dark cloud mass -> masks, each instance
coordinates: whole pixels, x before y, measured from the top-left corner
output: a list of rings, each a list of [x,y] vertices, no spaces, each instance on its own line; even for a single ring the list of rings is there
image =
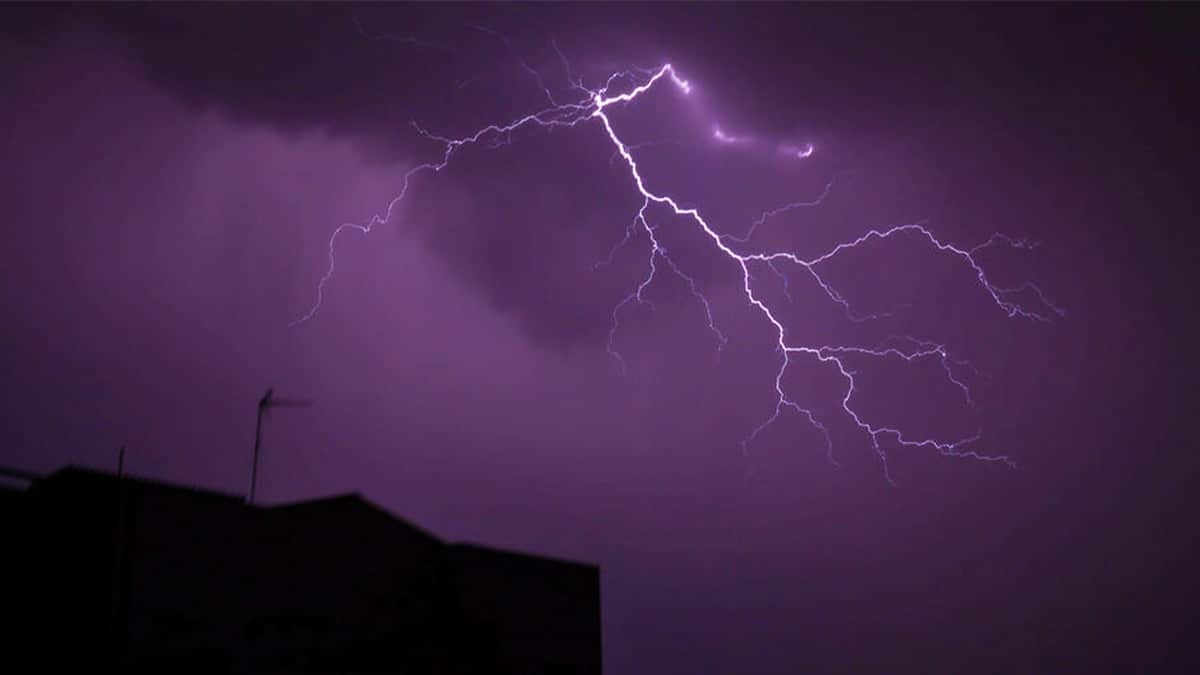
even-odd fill
[[[1183,5],[669,5],[620,4],[3,5],[0,9],[4,245],[0,260],[0,366],[6,385],[0,465],[45,471],[69,462],[108,468],[123,443],[134,473],[234,492],[245,490],[254,401],[268,385],[318,401],[309,412],[272,418],[260,491],[270,503],[354,490],[444,536],[599,562],[603,569],[605,670],[610,673],[987,672],[1186,672],[1197,663],[1185,644],[1195,606],[1193,385],[1196,199],[1195,7]],[[646,274],[644,234],[598,269],[640,205],[600,126],[526,131],[464,149],[443,172],[419,175],[387,225],[338,238],[335,274],[314,320],[288,328],[312,304],[332,228],[382,211],[412,166],[438,158],[439,148],[410,125],[453,136],[546,104],[523,59],[561,99],[571,96],[556,45],[589,84],[618,69],[672,62],[696,88],[687,99],[663,88],[612,114],[654,185],[702,208],[721,230],[741,235],[764,210],[830,190],[820,205],[787,212],[755,231],[755,245],[813,255],[875,227],[922,221],[947,240],[973,246],[997,230],[1039,242],[1034,250],[990,250],[980,259],[1000,286],[1034,280],[1068,311],[1055,325],[1007,319],[960,264],[911,238],[868,243],[823,270],[856,309],[895,316],[853,324],[804,276],[792,277],[789,302],[767,268],[755,270],[795,340],[873,344],[899,333],[939,340],[980,368],[972,409],[934,363],[913,367],[862,360],[856,406],[874,419],[938,437],[984,432],[981,448],[1014,457],[1017,469],[893,447],[890,486],[869,443],[840,412],[841,381],[827,366],[798,362],[785,380],[789,391],[829,424],[835,468],[819,434],[800,418],[784,417],[743,451],[738,443],[772,411],[775,360],[769,327],[739,296],[740,274],[683,220],[652,210],[661,240],[706,294],[729,344],[720,352],[686,283],[664,275],[648,291],[649,304],[625,309],[614,341],[629,366],[624,378],[606,351],[612,309]],[[713,126],[754,141],[743,146],[713,140]],[[817,151],[801,162],[778,150],[808,143]]]

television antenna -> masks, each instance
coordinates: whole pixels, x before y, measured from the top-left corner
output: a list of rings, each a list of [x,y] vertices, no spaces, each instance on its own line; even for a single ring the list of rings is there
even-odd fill
[[[275,398],[273,388],[269,388],[257,403],[256,429],[251,478],[249,493],[247,503],[253,504],[256,492],[258,468],[261,448],[262,434],[264,417],[270,409],[282,407],[299,408],[306,408],[312,405],[312,400]]]

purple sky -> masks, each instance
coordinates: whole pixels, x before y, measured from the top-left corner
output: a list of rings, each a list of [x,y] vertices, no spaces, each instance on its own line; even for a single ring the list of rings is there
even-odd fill
[[[1192,7],[1064,6],[261,6],[39,9],[8,5],[0,9],[4,243],[0,263],[0,344],[7,402],[0,410],[0,464],[48,472],[68,462],[112,469],[117,446],[128,444],[127,468],[136,474],[241,494],[247,486],[255,402],[265,388],[317,401],[310,411],[281,411],[269,420],[259,494],[269,503],[354,491],[447,538],[597,562],[602,571],[606,673],[1063,672],[1073,669],[1182,670],[1188,614],[1194,607],[1191,419],[1196,355],[1192,324],[1197,142]],[[979,259],[1000,286],[1034,281],[1068,314],[1051,325],[1005,317],[963,265],[910,238],[867,244],[830,264],[827,277],[863,313],[895,310],[894,317],[853,324],[800,273],[791,277],[792,302],[762,279],[796,340],[871,345],[895,333],[937,340],[978,368],[971,409],[933,361],[906,367],[880,360],[858,360],[861,412],[924,437],[955,438],[984,430],[978,451],[1011,456],[1018,468],[888,446],[891,486],[867,438],[840,411],[844,384],[828,365],[797,363],[784,384],[830,426],[835,467],[818,432],[796,414],[773,424],[743,452],[739,442],[774,409],[771,327],[740,296],[740,275],[681,219],[659,218],[670,251],[704,289],[728,344],[719,354],[701,307],[677,277],[659,276],[645,306],[624,309],[615,342],[629,365],[625,376],[606,350],[612,308],[644,277],[648,250],[644,234],[595,272],[638,208],[638,195],[599,124],[514,133],[511,145],[466,148],[445,172],[417,177],[394,218],[368,235],[339,238],[336,273],[313,320],[288,328],[312,303],[332,229],[385,209],[409,167],[438,158],[439,145],[415,135],[409,122],[452,136],[546,105],[520,55],[562,98],[570,97],[553,41],[591,85],[613,70],[671,62],[696,88],[687,98],[662,88],[611,115],[627,142],[656,142],[637,151],[647,179],[738,235],[764,210],[832,188],[823,203],[766,221],[754,246],[812,256],[873,229],[923,220],[942,239],[970,248],[997,231],[1040,242],[1034,250],[993,249]],[[816,147],[805,160],[783,157],[781,146]],[[714,125],[754,143],[721,144]]]

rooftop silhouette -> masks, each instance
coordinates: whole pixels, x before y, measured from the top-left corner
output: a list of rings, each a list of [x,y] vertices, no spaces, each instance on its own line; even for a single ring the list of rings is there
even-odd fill
[[[20,643],[43,667],[87,664],[89,671],[111,665],[125,672],[277,673],[482,673],[599,674],[601,670],[599,571],[595,566],[443,541],[354,494],[270,507],[250,505],[242,497],[71,467],[44,477],[27,476],[27,489],[0,488],[0,524],[6,525],[9,616],[24,616]]]

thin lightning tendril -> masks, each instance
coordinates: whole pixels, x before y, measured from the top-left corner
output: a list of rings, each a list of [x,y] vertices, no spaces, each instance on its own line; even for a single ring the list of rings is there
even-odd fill
[[[824,437],[829,461],[836,466],[831,431],[813,409],[804,407],[785,392],[783,380],[794,361],[811,361],[834,368],[846,384],[840,403],[843,412],[869,439],[888,481],[893,482],[883,441],[887,438],[900,447],[932,449],[943,455],[1016,466],[1008,456],[983,454],[968,447],[980,439],[980,433],[954,440],[909,437],[904,431],[867,420],[853,405],[858,390],[855,371],[846,364],[849,356],[904,360],[909,363],[933,358],[940,364],[949,383],[961,390],[967,406],[976,403],[967,384],[960,376],[965,369],[979,375],[969,363],[953,358],[942,344],[898,335],[875,347],[796,344],[788,340],[788,332],[770,303],[756,293],[752,266],[763,265],[783,282],[783,292],[790,302],[787,274],[777,265],[788,264],[802,266],[832,302],[842,307],[850,321],[867,321],[887,314],[857,315],[848,302],[821,274],[820,269],[840,254],[875,240],[884,241],[904,236],[923,239],[937,251],[960,259],[972,272],[983,292],[1009,317],[1045,322],[1063,314],[1033,282],[1007,288],[994,285],[975,257],[981,251],[999,245],[1028,250],[1037,244],[997,233],[973,248],[964,249],[938,239],[923,223],[904,224],[885,229],[872,229],[852,241],[840,243],[822,254],[807,259],[793,252],[742,252],[737,248],[748,244],[756,230],[772,218],[797,208],[819,206],[834,188],[832,179],[817,198],[790,203],[765,212],[740,237],[717,231],[694,206],[684,206],[674,197],[653,191],[646,183],[632,151],[640,146],[624,143],[614,126],[608,111],[631,103],[663,82],[687,95],[692,87],[669,63],[656,69],[637,69],[613,73],[599,89],[589,89],[571,75],[570,65],[556,43],[552,43],[573,91],[585,92],[586,97],[571,103],[558,103],[538,72],[517,56],[523,68],[534,76],[550,107],[503,124],[491,124],[459,139],[436,135],[413,123],[417,133],[442,145],[441,159],[412,167],[403,174],[400,190],[383,211],[363,224],[345,223],[334,229],[328,244],[329,265],[317,285],[315,304],[291,326],[313,319],[324,299],[324,292],[335,271],[335,249],[338,238],[350,229],[368,235],[375,226],[389,222],[417,174],[441,172],[460,149],[485,141],[507,145],[513,132],[532,126],[551,129],[598,122],[615,148],[613,161],[621,157],[642,203],[621,239],[594,269],[610,264],[617,251],[643,232],[650,243],[646,275],[612,310],[607,350],[624,374],[628,365],[614,345],[623,309],[632,304],[654,306],[645,293],[663,266],[683,280],[702,307],[719,353],[728,341],[715,322],[711,305],[696,281],[668,254],[647,214],[650,207],[663,207],[694,224],[716,249],[742,272],[741,291],[748,305],[756,309],[773,329],[780,362],[774,378],[775,401],[772,413],[749,433],[741,443],[744,453],[755,439],[789,410],[799,414]],[[1029,309],[1014,298],[1032,294],[1043,309]],[[622,93],[608,93],[621,81],[632,85]],[[485,27],[477,29],[498,36],[512,50],[508,38]],[[812,154],[811,144],[796,154],[803,158]]]

